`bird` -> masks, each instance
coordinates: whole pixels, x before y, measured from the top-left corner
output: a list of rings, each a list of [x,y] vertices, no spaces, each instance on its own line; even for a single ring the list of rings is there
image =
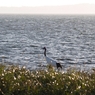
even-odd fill
[[[49,65],[51,65],[55,67],[57,67],[57,70],[59,68],[63,69],[62,68],[61,64],[50,58],[46,55],[46,47],[41,48],[44,49],[44,55],[46,60]]]

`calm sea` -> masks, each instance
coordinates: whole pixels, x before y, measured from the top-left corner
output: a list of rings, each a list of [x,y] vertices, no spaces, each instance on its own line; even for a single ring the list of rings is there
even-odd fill
[[[76,15],[77,16],[71,15],[0,15],[0,59],[1,63],[3,61],[8,63],[6,64],[13,64],[22,66],[26,65],[25,66],[30,69],[43,68],[48,65],[46,63],[43,53],[44,52],[41,48],[45,46],[46,48],[47,46],[47,56],[56,60],[62,64],[63,68],[67,68],[75,65],[78,67],[82,66],[80,67],[90,68],[95,67],[95,16],[83,15],[80,16]]]

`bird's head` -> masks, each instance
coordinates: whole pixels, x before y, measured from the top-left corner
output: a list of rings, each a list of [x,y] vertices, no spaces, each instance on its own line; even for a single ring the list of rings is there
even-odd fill
[[[41,48],[45,50],[46,50],[46,47]]]
[[[46,57],[46,47],[41,48],[44,49],[44,54]]]

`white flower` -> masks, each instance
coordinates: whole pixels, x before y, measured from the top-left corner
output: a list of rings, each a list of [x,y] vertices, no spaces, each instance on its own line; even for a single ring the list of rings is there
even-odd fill
[[[80,86],[79,85],[77,89],[80,89],[82,87]]]
[[[16,77],[14,75],[14,80],[16,80]]]

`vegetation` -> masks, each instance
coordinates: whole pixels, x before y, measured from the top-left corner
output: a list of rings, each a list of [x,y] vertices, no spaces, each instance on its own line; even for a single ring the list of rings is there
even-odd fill
[[[71,69],[66,72],[65,73],[56,71],[50,68],[51,69],[43,70],[37,70],[31,71],[24,68],[25,67],[20,68],[17,66],[7,66],[7,67],[1,64],[0,65],[0,95],[95,95],[95,74],[94,70],[90,73],[83,71],[78,71]]]

